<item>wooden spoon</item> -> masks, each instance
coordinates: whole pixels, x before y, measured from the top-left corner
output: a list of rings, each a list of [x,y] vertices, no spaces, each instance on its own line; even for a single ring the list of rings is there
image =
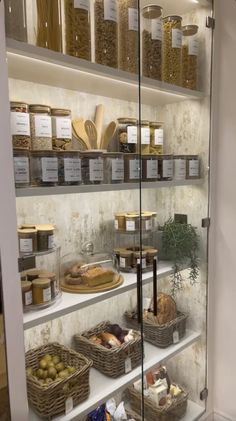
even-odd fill
[[[100,104],[96,106],[95,119],[95,124],[97,131],[97,148],[100,149],[101,149],[102,137],[103,124],[104,114],[104,106],[101,104]]]
[[[110,142],[112,139],[116,131],[117,127],[117,122],[115,121],[111,121],[108,125],[105,131],[104,136],[102,142],[101,149],[107,150]]]
[[[72,125],[73,129],[75,135],[84,142],[87,148],[87,149],[91,149],[91,147],[88,136],[85,130],[85,123],[83,119],[76,119],[72,121]]]
[[[90,145],[91,145],[91,149],[96,149],[98,148],[97,141],[97,130],[95,125],[93,121],[89,120],[86,120],[84,124],[86,133],[88,137]]]

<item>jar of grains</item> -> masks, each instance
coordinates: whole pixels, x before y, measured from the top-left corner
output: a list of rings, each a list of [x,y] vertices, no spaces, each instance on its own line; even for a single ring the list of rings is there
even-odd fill
[[[99,184],[103,183],[104,178],[103,157],[103,153],[101,152],[95,152],[91,151],[93,152],[81,152],[82,159],[81,163],[82,169],[82,180],[83,184]]]
[[[130,183],[134,183],[139,181],[140,175],[140,158],[138,154],[130,154],[130,153],[124,155],[124,181]]]
[[[187,156],[186,157],[186,178],[189,179],[199,179],[200,177],[200,164],[199,157],[196,155],[189,155]]]
[[[107,184],[115,184],[124,182],[124,157],[122,153],[113,152],[108,152],[110,153],[105,153],[103,154],[104,162],[104,183]]]
[[[28,187],[30,184],[29,162],[29,152],[23,149],[14,149],[14,156],[13,160],[14,168],[14,172],[15,186],[18,187]]]
[[[51,1],[45,0],[33,0],[31,2],[34,10],[36,10],[35,17],[35,27],[36,41],[36,45],[43,48],[47,48],[55,51],[62,52],[62,30],[61,7],[61,0],[55,0]],[[34,1],[36,4],[35,6]]]
[[[157,156],[153,155],[146,155],[142,156],[142,181],[157,181],[158,171],[158,163]]]
[[[168,16],[163,19],[163,56],[162,77],[163,81],[169,83],[177,85],[181,85],[182,79],[181,71],[182,65],[182,28],[181,26],[182,22],[182,18],[179,16]]]
[[[77,151],[70,150],[66,151],[62,151],[58,152],[58,173],[59,185],[76,185],[81,184],[82,180],[81,161],[81,157],[79,152]]]
[[[53,151],[32,151],[30,155],[30,163],[31,185],[34,186],[56,186],[58,183],[58,160],[57,153]]]
[[[77,57],[87,60],[91,61],[91,39],[90,16],[90,0],[64,0],[65,17],[66,45],[66,54]]]
[[[163,154],[163,147],[164,135],[164,131],[163,127],[164,123],[160,122],[150,122],[150,153],[160,155],[158,154]]]
[[[37,252],[37,229],[30,228],[28,229],[18,229],[19,250],[20,252],[21,253],[32,253]]]
[[[139,42],[138,33],[138,0],[119,0],[119,68],[122,70],[134,73],[138,73],[138,40]]]
[[[177,180],[185,180],[186,178],[186,156],[182,155],[178,155],[174,156],[174,179]]]
[[[182,85],[187,88],[195,90],[197,89],[197,85],[198,57],[198,25],[187,25],[182,28],[183,36],[182,59]]]
[[[27,42],[27,38],[26,15],[26,0],[5,0],[5,19],[6,33],[7,37],[13,39],[24,42]]]
[[[119,148],[120,152],[127,153],[135,153],[137,148],[137,119],[131,118],[118,118],[118,129],[117,131],[119,144]]]
[[[161,181],[169,181],[173,179],[173,155],[159,155],[158,158],[158,180]]]
[[[147,5],[142,10],[142,62],[143,76],[148,77],[153,79],[162,80],[162,14],[162,8],[157,5]]]
[[[150,152],[150,130],[149,121],[145,120],[141,121],[141,154],[149,154]],[[138,149],[140,149],[139,147]]]
[[[66,147],[70,146],[72,139],[71,115],[71,111],[67,109],[57,109],[53,108],[52,110],[51,108],[52,128],[52,136],[53,148],[58,150],[59,149],[66,149]]]
[[[22,299],[23,306],[26,307],[32,304],[32,283],[28,281],[24,280],[25,281],[21,281]]]
[[[49,303],[51,300],[51,280],[46,278],[39,278],[33,281],[32,280],[33,294],[33,304],[36,305]]]
[[[49,106],[43,105],[29,105],[30,116],[31,138],[32,145],[32,150],[52,150],[52,132],[51,109]]]
[[[118,21],[117,0],[95,0],[95,61],[100,64],[106,65],[114,68],[118,68]]]
[[[30,130],[29,108],[28,104],[20,102],[10,102],[11,114],[11,132],[12,138],[13,148],[20,148],[29,150],[31,145]]]

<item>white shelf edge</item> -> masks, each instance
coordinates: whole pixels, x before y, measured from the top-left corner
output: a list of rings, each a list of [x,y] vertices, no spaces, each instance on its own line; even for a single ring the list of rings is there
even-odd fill
[[[118,184],[103,184],[89,185],[67,186],[43,187],[16,188],[16,197],[29,197],[36,196],[73,194],[77,194],[115,191],[119,191],[136,190],[140,188],[139,183],[122,183]],[[202,179],[198,179],[194,180],[170,181],[148,182],[142,182],[142,189],[153,189],[174,187],[189,186],[197,186],[202,185],[203,181]]]
[[[78,420],[78,417],[82,417],[116,394],[124,390],[135,381],[139,379],[141,375],[141,367],[137,367],[131,372],[116,379],[113,379],[105,376],[96,370],[92,368],[90,374],[90,395],[88,399],[73,409],[69,414],[60,416],[54,418],[54,421],[73,421]],[[177,354],[198,341],[201,335],[198,333],[187,331],[184,339],[180,342],[165,349],[161,349],[145,342],[145,349],[144,370],[145,374],[147,372],[156,366],[173,357]],[[38,421],[41,419],[32,412],[31,413],[30,421]],[[186,418],[186,421],[194,421],[198,418],[194,417],[195,418]]]

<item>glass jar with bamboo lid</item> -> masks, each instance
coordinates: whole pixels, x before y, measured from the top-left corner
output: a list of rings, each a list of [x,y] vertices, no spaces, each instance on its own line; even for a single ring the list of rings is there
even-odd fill
[[[147,120],[142,120],[141,123],[141,139],[138,144],[138,151],[140,151],[142,155],[149,154],[150,152],[150,128],[149,121]]]
[[[188,25],[182,27],[183,36],[182,59],[182,83],[184,87],[195,90],[197,89],[197,85],[198,57],[198,25]]]
[[[182,79],[181,75],[182,63],[182,17],[178,16],[168,16],[163,19],[163,56],[162,77],[163,81],[169,83],[176,85],[181,85]]]
[[[36,10],[35,19],[35,23],[36,45],[40,47],[47,48],[58,52],[62,52],[62,36],[61,13],[61,1],[59,0],[47,1],[49,0],[34,0],[36,4],[32,6]]]
[[[143,7],[142,12],[142,62],[143,76],[158,80],[162,79],[162,20],[162,7],[155,5],[151,4]]]
[[[164,123],[162,122],[150,122],[150,154],[154,154],[158,155],[163,154],[163,150],[164,144],[163,146],[164,140]]]
[[[138,0],[119,0],[119,68],[122,70],[134,73],[138,72],[138,33]]]

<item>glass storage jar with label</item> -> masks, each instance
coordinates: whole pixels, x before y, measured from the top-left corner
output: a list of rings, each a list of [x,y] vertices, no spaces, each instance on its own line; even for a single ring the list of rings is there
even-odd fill
[[[183,36],[182,59],[182,83],[184,87],[195,90],[197,89],[198,55],[198,25],[186,25],[188,26],[183,26],[182,30]]]
[[[152,216],[153,216],[152,212],[143,212],[141,215],[141,227],[142,231],[149,231],[153,229],[153,223]]]
[[[21,253],[28,253],[28,254],[37,252],[37,229],[33,228],[30,228],[26,229],[18,229],[18,231],[19,251]]]
[[[158,158],[158,180],[161,181],[171,181],[173,178],[173,155],[159,155]]]
[[[20,148],[24,149],[29,150],[31,146],[30,127],[29,108],[28,104],[20,102],[14,102],[16,101],[10,103],[11,113],[11,131],[13,148]]]
[[[176,85],[181,85],[182,79],[182,71],[181,73],[182,65],[182,17],[178,16],[168,16],[163,19],[163,56],[162,77],[163,81],[169,83]]]
[[[30,155],[30,163],[31,185],[34,186],[54,186],[58,185],[58,162],[57,153],[53,151],[32,151]]]
[[[51,296],[51,283],[50,279],[44,278],[39,278],[33,281],[32,280],[33,296],[33,304],[36,305],[50,303],[52,297]]]
[[[138,73],[138,8],[138,0],[119,0],[119,68],[122,70],[134,73]]]
[[[143,269],[141,270],[146,269],[146,258],[147,254],[146,251],[138,251],[133,253],[133,267],[136,268],[137,268],[137,264],[140,264],[142,268]]]
[[[83,184],[99,184],[103,183],[104,179],[104,174],[103,153],[101,152],[96,152],[93,151],[89,152],[81,152],[82,159],[81,163],[82,169],[82,180]]]
[[[105,153],[103,154],[104,164],[104,183],[107,184],[116,184],[124,182],[124,157],[122,153],[113,152],[108,152],[110,153]]]
[[[30,184],[29,160],[29,152],[23,149],[14,149],[14,158],[13,156],[14,171],[15,187],[28,187]]]
[[[160,122],[150,122],[150,153],[160,155],[158,154],[163,154],[164,132],[164,128],[163,127],[164,123]]]
[[[51,108],[45,105],[40,105],[29,105],[30,116],[31,138],[31,144],[32,150],[52,150],[52,131]]]
[[[149,5],[142,8],[142,64],[143,76],[148,77],[153,79],[162,80],[162,8],[157,5]]]
[[[158,165],[157,156],[153,155],[145,155],[143,156],[142,157],[142,180],[145,181],[157,181],[158,175]]]
[[[137,150],[137,139],[138,135],[137,126],[137,119],[131,118],[118,118],[118,127],[117,131],[119,144],[119,148],[120,152],[127,153],[135,153]]]
[[[65,26],[66,48],[66,54],[87,60],[91,61],[91,39],[90,16],[90,0],[64,0],[65,18]]]
[[[81,159],[80,153],[78,151],[74,151],[70,150],[72,151],[62,151],[58,152],[58,169],[59,185],[76,185],[81,184],[82,180]]]
[[[145,120],[141,121],[141,153],[142,155],[151,153],[150,152],[150,130],[149,121]],[[140,150],[140,146],[138,143],[138,150]]]
[[[187,156],[186,157],[186,178],[189,179],[199,179],[200,177],[200,164],[199,157],[196,155],[189,155]]]
[[[51,1],[45,0],[35,0],[31,2],[37,4],[32,6],[36,9],[34,24],[35,28],[36,40],[36,45],[40,47],[47,48],[58,52],[62,52],[62,34],[61,11],[61,0],[55,0]]]
[[[71,114],[71,111],[67,109],[57,109],[53,108],[55,109],[51,109],[52,123],[52,137],[53,147],[55,150],[66,149],[71,144],[72,138]]]
[[[27,42],[27,37],[26,14],[26,0],[5,0],[5,19],[6,33],[7,37],[13,39],[24,42]]]
[[[126,213],[116,213],[115,216],[114,227],[115,225],[115,230],[119,230],[124,231],[126,230],[126,221],[125,216],[126,218]]]
[[[181,155],[177,155],[173,157],[174,159],[174,179],[177,180],[185,180],[186,178],[186,157]]]
[[[126,219],[126,231],[129,232],[133,232],[138,231],[139,227],[139,215],[137,214],[133,214],[129,213],[131,214],[126,214],[125,221]]]
[[[56,278],[56,274],[53,272],[48,272],[44,271],[39,275],[38,279],[40,279],[44,278],[50,279],[51,291],[51,298],[53,299],[57,296],[58,292],[58,287]]]
[[[26,307],[32,304],[32,283],[29,281],[23,280],[25,281],[21,281],[22,299],[23,306]]]
[[[54,231],[55,229],[53,225],[41,224],[40,225],[36,225],[37,233],[37,240],[38,250],[39,252],[46,251],[53,249],[55,247],[54,236]]]
[[[117,7],[118,5],[117,0],[95,0],[95,60],[97,63],[116,68],[118,67],[118,12]]]
[[[130,271],[132,267],[132,257],[133,255],[132,251],[126,250],[125,249],[123,250],[121,249],[119,253],[119,266],[121,271]]]
[[[140,175],[140,159],[138,154],[135,154],[129,153],[124,155],[124,181],[128,183],[133,183],[138,182]]]

